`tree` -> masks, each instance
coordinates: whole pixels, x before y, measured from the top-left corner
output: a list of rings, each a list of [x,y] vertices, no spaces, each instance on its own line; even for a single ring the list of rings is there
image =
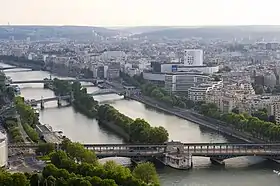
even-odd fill
[[[13,184],[11,185],[16,186],[27,186],[29,185],[29,181],[27,179],[24,174],[20,173],[15,173],[11,175],[11,176],[13,180]]]
[[[51,154],[50,153],[51,158],[51,162],[55,165],[59,167],[61,167],[62,163],[64,159],[68,159],[68,157],[66,153],[66,152],[60,150],[56,152],[55,152]]]
[[[156,170],[153,164],[151,163],[141,163],[143,164],[138,164],[134,170],[133,171],[133,175],[137,178],[143,180],[145,183],[150,184],[157,184],[159,183],[159,179],[157,175]]]
[[[30,185],[33,186],[38,186],[42,179],[42,178],[39,174],[35,173],[37,174],[33,174],[30,179]]]
[[[48,176],[46,180],[45,181],[47,186],[55,186],[56,184],[56,178],[55,178],[52,176]]]
[[[51,143],[40,143],[37,149],[36,148],[36,153],[41,153],[45,155],[50,153],[55,150],[55,144]]]

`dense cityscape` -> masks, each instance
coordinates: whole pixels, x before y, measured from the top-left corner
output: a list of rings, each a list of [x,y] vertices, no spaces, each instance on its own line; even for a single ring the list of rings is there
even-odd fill
[[[266,170],[265,174],[270,181],[269,186],[279,185],[278,170],[280,130],[280,68],[279,64],[280,52],[279,36],[275,28],[265,26],[183,28],[153,28],[147,27],[131,29],[110,29],[98,27],[12,26],[0,26],[0,87],[1,121],[0,166],[4,167],[0,175],[0,185],[88,185],[109,186],[120,185],[125,186],[164,185],[227,185],[229,179],[224,172],[231,160],[246,156],[248,159],[260,158],[245,168],[266,162],[262,168],[256,167],[259,171]],[[225,179],[219,182],[217,177],[204,182],[199,169],[205,169],[210,172],[219,169],[214,174],[224,174]],[[76,125],[74,131],[67,125],[52,124],[63,122],[61,117],[80,118],[84,119],[67,121]],[[81,126],[82,122],[97,126],[94,132]],[[203,157],[211,163],[204,168],[196,157]],[[51,106],[57,112],[46,118]],[[250,181],[240,177],[243,182],[235,185],[244,185]],[[191,173],[199,172],[194,177],[181,175]],[[70,108],[75,110],[67,113],[62,110]],[[242,174],[244,167],[237,170]],[[257,176],[262,173],[258,172],[251,176]],[[123,160],[128,160],[129,167]],[[246,174],[251,171],[246,169]]]

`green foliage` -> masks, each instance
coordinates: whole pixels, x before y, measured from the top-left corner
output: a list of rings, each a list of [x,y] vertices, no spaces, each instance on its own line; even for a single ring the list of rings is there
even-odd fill
[[[269,122],[265,120],[262,120],[256,117],[252,116],[246,116],[245,114],[241,114],[229,113],[227,114],[223,114],[221,117],[222,120],[228,123],[238,130],[243,131],[250,133],[254,137],[256,137],[264,140],[273,141],[279,141],[280,139],[280,126],[275,124],[276,123]]]
[[[87,91],[84,87],[83,89],[81,85],[78,81],[73,83],[72,83],[65,81],[56,79],[55,78],[52,86],[54,91],[56,95],[71,95],[71,91],[73,93],[74,99],[73,104],[72,102],[74,108],[78,111],[87,116],[91,118],[95,118],[97,113],[98,106],[98,102],[94,100],[92,96],[87,95]]]
[[[134,170],[133,171],[133,175],[137,178],[143,180],[145,183],[150,184],[150,183],[155,184],[159,184],[159,179],[154,166],[152,163],[141,163],[143,164],[138,164]]]
[[[36,149],[36,153],[39,154],[39,153],[45,155],[50,153],[54,151],[55,149],[55,144],[49,143],[40,143],[38,147],[38,149]]]
[[[26,123],[22,124],[22,125],[26,133],[32,141],[38,143],[39,139],[40,139],[38,134],[35,129],[34,129],[30,126],[27,124]]]
[[[142,119],[137,118],[139,119],[134,120],[122,114],[117,110],[113,107],[107,104],[105,104],[100,106],[98,110],[98,114],[99,120],[107,122],[112,122],[117,125],[124,129],[129,135],[130,139],[131,142],[142,143],[163,143],[167,141],[169,135],[167,131],[162,127],[151,127],[149,123]]]
[[[35,113],[34,109],[29,105],[25,104],[24,99],[23,97],[17,97],[16,96],[15,101],[16,108],[20,116],[21,120],[23,123],[27,123],[29,125],[33,128],[35,128],[35,127],[38,122],[38,118]]]
[[[25,104],[24,99],[23,97],[15,97],[15,101],[16,109],[18,113],[20,116],[21,122],[24,129],[27,134],[32,141],[38,143],[39,139],[40,139],[38,134],[36,130],[33,128],[35,128],[37,123],[38,123],[38,117],[35,113],[34,109],[29,105]]]
[[[7,186],[29,186],[29,182],[24,174],[20,173],[17,173],[11,174],[7,172],[3,171],[1,171],[0,174],[0,185]]]
[[[24,141],[22,137],[19,129],[18,126],[17,120],[8,119],[4,122],[3,126],[6,130],[10,137],[13,143],[19,143]]]
[[[66,151],[69,157],[76,160],[80,162],[83,162],[93,164],[97,164],[97,159],[95,153],[92,151],[85,149],[84,146],[79,143],[70,142],[66,143],[65,148],[64,150]]]
[[[54,175],[64,175],[63,178],[66,179],[70,177],[72,178],[76,175],[81,175],[83,179],[87,180],[93,185],[108,185],[139,186],[146,186],[141,179],[134,177],[129,169],[122,166],[118,165],[114,162],[110,161],[106,162],[103,166],[97,163],[95,154],[91,151],[86,149],[82,150],[80,143],[74,143],[67,139],[62,142],[62,150],[57,151],[50,154],[51,158],[51,164],[46,167],[43,172],[43,177],[53,176],[57,179],[59,178]],[[80,158],[82,157],[88,157],[86,158]],[[92,159],[89,158],[91,155]],[[79,163],[75,163],[78,161]]]
[[[56,79],[58,78],[54,78],[52,86],[53,88],[53,92],[54,90],[55,95],[60,96],[62,96],[69,95],[71,91],[71,83],[67,81]]]

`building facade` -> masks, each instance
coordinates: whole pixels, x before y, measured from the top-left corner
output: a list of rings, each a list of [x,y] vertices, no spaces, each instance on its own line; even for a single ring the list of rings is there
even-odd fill
[[[203,50],[199,49],[188,49],[184,51],[184,66],[203,66]]]
[[[194,87],[190,87],[188,90],[188,99],[189,99],[195,102],[200,101],[205,101],[206,97],[207,90],[208,91],[212,89],[216,89],[222,86],[222,81],[218,81],[220,82],[216,82],[204,83]]]
[[[206,82],[210,80],[210,77],[202,74],[189,73],[186,73],[182,74],[166,74],[165,77],[165,89],[170,92],[188,92],[189,88]]]

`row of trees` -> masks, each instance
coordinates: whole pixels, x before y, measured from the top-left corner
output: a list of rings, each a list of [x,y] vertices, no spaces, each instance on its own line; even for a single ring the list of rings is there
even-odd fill
[[[280,139],[280,126],[274,123],[272,118],[267,115],[267,111],[264,109],[262,109],[250,115],[246,113],[240,113],[236,111],[239,109],[234,109],[233,112],[229,113],[221,113],[218,108],[215,104],[200,103],[196,106],[196,110],[200,113],[206,116],[211,117],[222,121],[224,121],[220,123],[226,126],[230,126],[239,131],[250,133],[253,137],[268,141],[279,141]]]
[[[74,100],[73,104],[74,108],[88,117],[92,118],[96,118],[97,116],[97,112],[99,105],[98,107],[98,102],[94,100],[92,96],[90,96],[87,94],[87,90],[86,88],[82,88],[81,84],[78,82],[74,82],[71,87],[72,90],[74,95]]]
[[[69,140],[65,139],[62,144],[62,150],[54,151],[49,154],[51,160],[51,164],[49,164],[43,169],[42,173],[28,174],[17,173],[11,174],[5,171],[0,171],[0,181],[1,185],[26,186],[48,185],[52,186],[56,185],[67,186],[75,186],[79,185],[86,186],[116,186],[120,185],[125,186],[158,186],[159,184],[158,177],[154,166],[149,163],[140,164],[131,172],[129,169],[110,161],[102,165],[98,163],[95,155],[92,151],[86,150],[84,148],[81,144],[73,143]]]
[[[28,136],[29,136],[30,140],[36,143],[38,143],[40,139],[39,136],[39,135],[35,129],[34,129],[29,125],[25,123],[22,124],[23,128]]]
[[[111,122],[118,126],[122,128],[129,134],[130,140],[131,142],[142,143],[163,143],[167,141],[169,135],[166,129],[162,127],[151,127],[149,123],[142,119],[136,118],[138,119],[134,120],[122,114],[117,110],[113,107],[107,104],[103,105],[101,105],[98,110],[98,116],[101,123],[104,122]]]
[[[6,130],[9,136],[11,141],[14,143],[19,143],[24,141],[21,134],[19,129],[17,120],[12,118],[5,118],[7,119],[3,122],[3,126]]]
[[[20,117],[21,122],[24,129],[27,134],[32,141],[38,143],[39,141],[39,136],[36,130],[35,129],[36,125],[38,122],[38,117],[35,113],[33,108],[29,105],[25,104],[24,99],[23,97],[15,97],[15,101],[16,109]]]

